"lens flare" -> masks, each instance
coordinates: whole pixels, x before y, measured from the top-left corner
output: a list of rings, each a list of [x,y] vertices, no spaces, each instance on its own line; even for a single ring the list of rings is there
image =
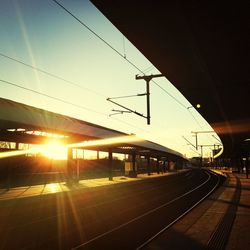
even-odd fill
[[[130,135],[126,136],[122,136],[109,138],[96,140],[89,141],[85,141],[78,143],[73,144],[69,144],[68,147],[72,148],[83,147],[83,148],[85,147],[87,148],[97,146],[102,146],[118,144],[130,143],[142,141],[140,138],[133,135]]]
[[[41,145],[39,151],[41,154],[51,159],[59,160],[60,159],[67,159],[67,149],[66,145],[65,145],[61,143],[57,140],[49,140],[46,145]]]
[[[80,143],[68,144],[68,145],[60,143],[60,141],[55,139],[51,140],[49,140],[46,144],[40,145],[33,145],[32,149],[24,150],[14,150],[6,152],[1,152],[0,154],[0,158],[3,158],[23,155],[32,154],[39,154],[39,153],[51,159],[67,159],[67,152],[68,148],[80,148],[91,149],[91,147],[101,146],[105,146],[119,144],[117,145],[127,144],[135,142],[143,141],[144,140],[134,135],[129,135],[127,136],[122,136],[96,140],[79,142]]]

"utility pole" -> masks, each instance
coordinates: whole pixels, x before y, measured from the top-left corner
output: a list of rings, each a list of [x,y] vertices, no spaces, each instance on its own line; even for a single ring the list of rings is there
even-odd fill
[[[182,136],[184,140],[185,140],[189,143],[187,144],[192,146],[198,151],[199,146],[201,149],[201,154],[200,152],[201,157],[200,159],[201,167],[203,164],[203,151],[204,147],[209,147],[213,146],[215,150],[215,146],[222,146],[221,143],[218,145],[215,144],[211,145],[199,145],[198,142],[198,134],[203,133],[216,133],[213,131],[191,131],[192,135],[193,133],[195,137],[195,145],[193,144],[187,139],[183,136]],[[215,139],[217,139],[219,141],[216,137]]]
[[[203,148],[206,147],[214,147],[214,149],[217,145],[218,147],[222,145],[218,144],[208,145],[202,144],[204,145],[198,145],[201,149],[201,167],[203,164]]]
[[[158,77],[162,77],[165,75],[161,74],[158,74],[154,75],[145,75],[141,76],[137,75],[135,77],[136,80],[138,80],[142,79],[146,81],[146,89],[147,105],[147,124],[150,125],[150,88],[149,84],[151,79]]]
[[[203,145],[200,145],[201,149],[201,168],[203,165]]]
[[[196,148],[197,151],[198,149],[198,134],[203,133],[216,133],[213,131],[192,131],[190,132],[195,134]]]

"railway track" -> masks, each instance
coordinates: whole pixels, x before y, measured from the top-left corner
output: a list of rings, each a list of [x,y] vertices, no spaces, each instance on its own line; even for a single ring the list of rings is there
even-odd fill
[[[48,200],[40,198],[39,200],[35,199],[18,204],[12,209],[16,212],[14,217],[7,223],[1,226],[5,226],[4,238],[1,249],[141,249],[162,232],[183,216],[208,195],[219,185],[219,177],[212,173],[200,170],[194,170],[175,175],[156,178],[140,182],[135,182],[117,187],[109,188],[101,188],[91,192],[76,192],[72,194],[58,195],[52,196]],[[16,241],[12,241],[14,234],[16,237]]]
[[[196,184],[192,186],[188,185],[189,189],[172,199],[166,199],[164,203],[154,208],[111,230],[99,235],[92,239],[77,246],[71,249],[100,249],[103,245],[108,249],[143,249],[146,245],[176,222],[196,206],[216,189],[220,182],[219,177],[209,172],[202,173],[199,173],[200,183],[193,180]],[[121,235],[127,235],[126,240],[120,240]],[[136,232],[140,232],[144,229],[142,233],[134,233]],[[202,174],[206,175],[205,179]],[[128,234],[131,229],[132,233]],[[198,178],[198,175],[194,176]],[[120,239],[118,241],[114,239]]]

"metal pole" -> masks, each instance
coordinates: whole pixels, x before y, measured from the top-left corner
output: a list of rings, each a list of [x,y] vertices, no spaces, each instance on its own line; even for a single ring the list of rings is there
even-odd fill
[[[79,182],[80,178],[80,161],[78,157],[76,160],[77,167],[76,165],[77,169],[77,182]]]
[[[249,170],[249,155],[247,155],[246,160],[246,167],[245,165],[246,169],[246,177],[248,180]]]
[[[201,144],[201,168],[203,164],[203,146]]]
[[[196,150],[198,150],[198,138],[197,133],[195,133],[196,143]]]
[[[149,84],[150,80],[147,80],[146,83],[146,88],[147,102],[147,124],[150,125],[150,88]]]
[[[67,153],[67,183],[68,185],[72,185],[73,181],[73,168],[72,170],[73,166],[73,150],[72,148],[68,148]]]
[[[113,165],[113,158],[112,149],[109,149],[108,155],[108,159],[109,159],[108,163],[109,167],[108,165],[109,171],[109,181],[113,181],[113,175],[112,171]]]
[[[154,78],[158,77],[162,77],[165,75],[161,74],[157,74],[155,75],[147,75],[149,76],[145,75],[141,76],[136,75],[135,78],[136,80],[143,79],[146,81],[146,87],[147,103],[147,124],[150,125],[150,91],[149,84],[150,80],[152,80]]]
[[[132,155],[132,161],[133,173],[136,173],[136,152],[133,152]]]
[[[148,175],[152,174],[150,172],[150,154],[148,154],[147,157],[147,171]]]

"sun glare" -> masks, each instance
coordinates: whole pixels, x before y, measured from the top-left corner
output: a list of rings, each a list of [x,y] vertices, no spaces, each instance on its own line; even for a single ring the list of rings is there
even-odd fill
[[[40,152],[45,156],[51,159],[60,160],[66,160],[67,158],[67,147],[63,144],[62,144],[57,140],[51,140],[47,142],[47,144],[41,146]]]
[[[91,147],[97,146],[101,146],[117,144],[135,143],[143,140],[133,135],[128,135],[130,136],[125,136],[110,138],[96,140],[79,142],[80,143],[69,144],[67,145],[60,142],[59,140],[55,139],[48,140],[46,144],[40,145],[32,145],[31,149],[25,150],[18,150],[7,152],[1,152],[0,154],[0,158],[3,158],[29,154],[31,155],[35,155],[40,154],[48,158],[58,160],[67,160],[67,152],[69,148],[75,148],[90,149],[91,151]]]
[[[86,147],[97,146],[101,146],[117,144],[129,143],[133,143],[137,142],[142,141],[142,139],[134,135],[125,136],[122,136],[109,138],[96,140],[89,141],[85,141],[78,143],[67,145],[72,148],[75,147]]]

